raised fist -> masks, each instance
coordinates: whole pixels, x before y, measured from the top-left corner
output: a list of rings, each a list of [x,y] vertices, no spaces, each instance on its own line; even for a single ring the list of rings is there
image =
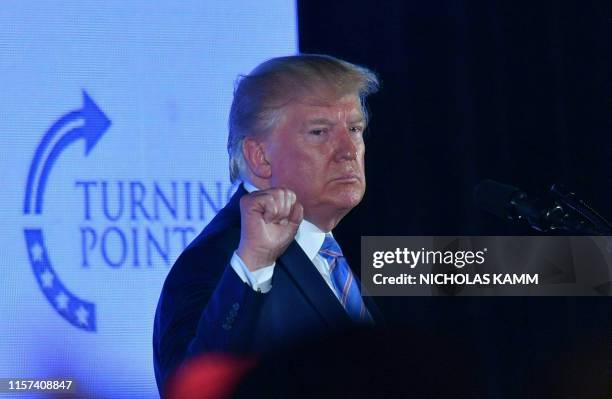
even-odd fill
[[[303,218],[303,207],[297,200],[296,194],[288,188],[272,188],[243,195],[240,201],[241,219],[241,237],[237,253],[251,272],[272,264],[278,259],[295,237],[298,227]]]

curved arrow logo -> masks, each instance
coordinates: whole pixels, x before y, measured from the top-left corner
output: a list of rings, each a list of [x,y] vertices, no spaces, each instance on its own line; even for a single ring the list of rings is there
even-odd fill
[[[88,156],[102,136],[112,123],[93,101],[87,93],[83,90],[83,105],[81,109],[67,113],[56,121],[44,135],[35,152],[27,178],[24,202],[24,215],[33,214],[38,215],[42,213],[44,196],[47,181],[53,166],[65,148],[80,140],[85,141],[85,156]],[[52,266],[48,253],[44,244],[44,239],[41,227],[24,229],[25,239],[32,268],[40,288],[49,302],[62,317],[75,326],[87,331],[96,331],[96,311],[95,304],[77,297],[63,284]]]

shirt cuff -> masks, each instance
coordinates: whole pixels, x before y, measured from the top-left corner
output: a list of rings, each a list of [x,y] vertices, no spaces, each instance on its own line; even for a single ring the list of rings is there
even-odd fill
[[[231,266],[243,282],[248,285],[254,290],[258,292],[265,293],[269,292],[272,286],[272,279],[275,263],[251,272],[241,258],[237,254],[235,251],[230,261]]]

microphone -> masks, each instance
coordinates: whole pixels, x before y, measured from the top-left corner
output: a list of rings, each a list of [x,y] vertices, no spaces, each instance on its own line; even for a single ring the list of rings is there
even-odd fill
[[[562,193],[558,185],[552,185],[551,192],[556,199],[548,201],[530,198],[524,191],[512,186],[487,179],[480,182],[474,189],[474,199],[478,206],[485,211],[505,220],[515,222],[525,221],[534,229],[543,232],[558,230],[567,231],[576,234],[603,235],[612,234],[612,228],[606,220],[595,212],[582,201],[576,199],[573,193],[569,194],[565,188]]]

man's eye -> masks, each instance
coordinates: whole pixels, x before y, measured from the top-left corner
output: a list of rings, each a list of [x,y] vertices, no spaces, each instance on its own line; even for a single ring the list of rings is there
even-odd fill
[[[324,130],[322,129],[314,129],[309,132],[309,133],[313,135],[318,136],[322,135],[324,132]]]
[[[354,126],[350,128],[350,130],[352,133],[356,133],[361,134],[363,131],[363,127],[359,126]]]

